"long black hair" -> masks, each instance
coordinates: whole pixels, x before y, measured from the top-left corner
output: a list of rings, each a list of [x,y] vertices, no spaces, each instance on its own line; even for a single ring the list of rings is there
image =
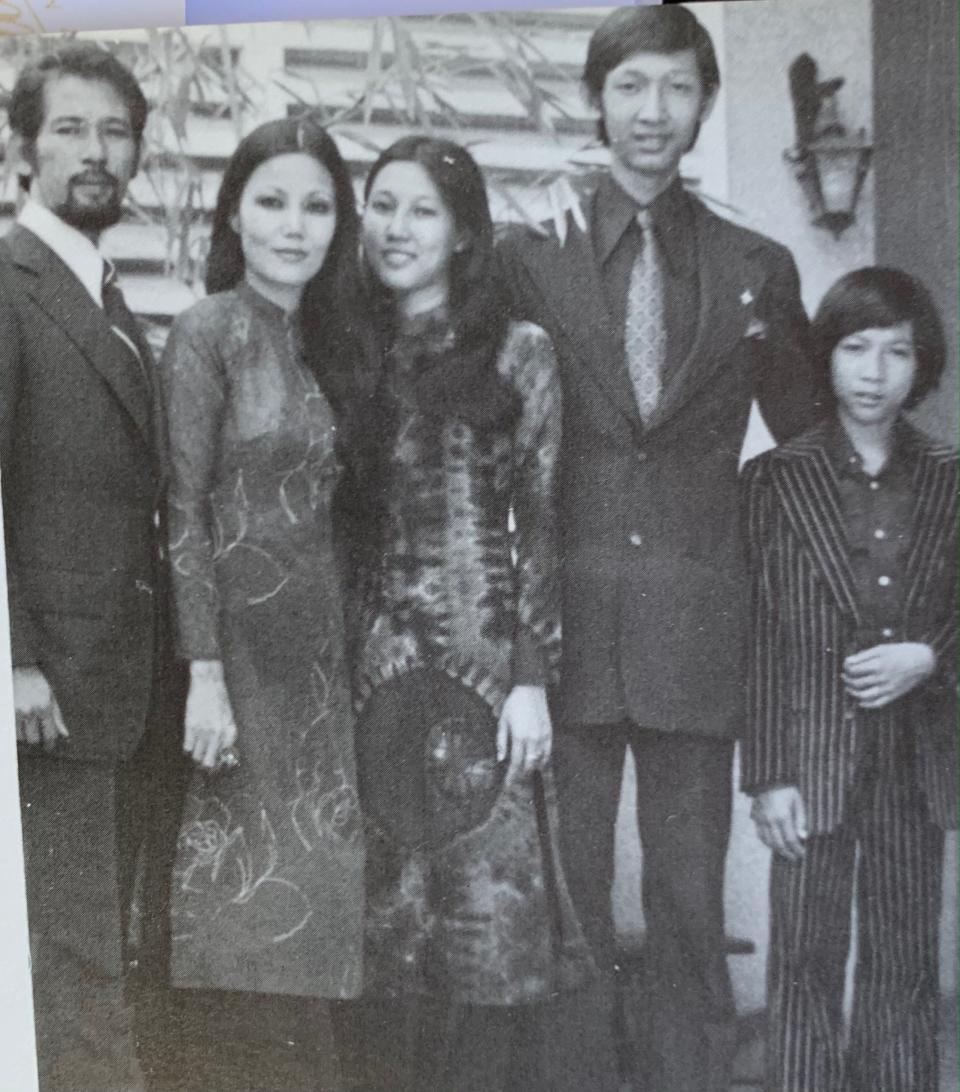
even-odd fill
[[[307,362],[336,409],[347,402],[359,362],[358,317],[356,310],[356,259],[359,221],[356,198],[348,170],[332,137],[310,115],[267,122],[254,129],[239,143],[226,168],[216,202],[205,281],[208,294],[232,289],[242,280],[245,266],[241,240],[231,223],[250,177],[259,166],[278,155],[301,153],[311,156],[328,171],[334,186],[336,226],[322,267],[305,286],[300,307]]]
[[[493,226],[483,175],[472,156],[455,142],[424,135],[403,137],[384,151],[374,163],[365,181],[364,198],[368,199],[379,173],[392,162],[413,162],[424,168],[450,213],[461,245],[450,257],[447,317],[453,336],[451,346],[422,360],[419,368],[422,410],[437,415],[460,417],[478,428],[511,419],[518,410],[518,396],[496,373],[497,358],[507,333],[508,317],[497,281]],[[381,352],[387,351],[399,325],[395,298],[367,269],[368,297]]]

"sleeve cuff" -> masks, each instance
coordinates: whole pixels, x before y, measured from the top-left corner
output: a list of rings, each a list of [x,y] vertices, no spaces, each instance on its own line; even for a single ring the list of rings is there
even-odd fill
[[[768,791],[780,788],[798,787],[795,780],[781,779],[766,781],[741,786],[741,790],[747,795],[751,797],[756,797]]]
[[[516,635],[513,652],[512,675],[513,686],[524,685],[545,687],[547,683],[547,672],[544,654],[533,632],[523,627],[519,627]]]
[[[218,640],[213,632],[201,635],[193,631],[190,635],[180,634],[176,642],[176,653],[179,658],[186,661],[194,661],[221,660],[222,656]]]

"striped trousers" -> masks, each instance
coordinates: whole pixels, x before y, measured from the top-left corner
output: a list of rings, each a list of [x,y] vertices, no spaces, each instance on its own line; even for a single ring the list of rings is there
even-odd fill
[[[775,856],[771,872],[771,941],[768,968],[768,1007],[767,1092],[935,1092],[937,1085],[938,930],[941,901],[943,831],[931,823],[911,769],[872,780],[854,793],[847,818],[834,832],[809,838],[804,859],[796,864]],[[854,1001],[849,1033],[845,1034],[842,1008],[855,879],[856,883],[858,952],[854,980]]]

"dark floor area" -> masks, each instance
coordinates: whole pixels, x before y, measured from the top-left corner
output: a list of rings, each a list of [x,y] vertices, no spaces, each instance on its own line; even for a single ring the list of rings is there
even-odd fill
[[[143,1038],[151,1074],[151,1092],[347,1092],[330,1048],[334,1038],[327,1005],[289,998],[271,999],[267,1004],[245,995],[218,995],[176,991],[175,1025],[180,1049],[176,1057],[164,1050],[152,1050],[148,1031]],[[761,1088],[763,1019],[760,1013],[741,1018],[741,1040],[731,1092],[753,1092]],[[943,1002],[940,1025],[941,1077],[939,1092],[958,1092],[958,1013],[956,997]],[[625,1084],[621,1092],[652,1092]],[[156,1016],[151,1013],[146,1022],[156,1029]]]

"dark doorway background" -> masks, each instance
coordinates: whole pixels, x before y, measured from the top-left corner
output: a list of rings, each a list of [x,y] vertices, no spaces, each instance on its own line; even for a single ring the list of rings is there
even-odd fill
[[[947,369],[941,388],[918,412],[919,423],[939,437],[957,443],[958,247],[958,9],[956,0],[925,0],[921,3],[906,3],[902,0],[874,0],[874,84],[876,252],[877,263],[899,266],[922,278],[931,288],[947,326],[949,348]]]

